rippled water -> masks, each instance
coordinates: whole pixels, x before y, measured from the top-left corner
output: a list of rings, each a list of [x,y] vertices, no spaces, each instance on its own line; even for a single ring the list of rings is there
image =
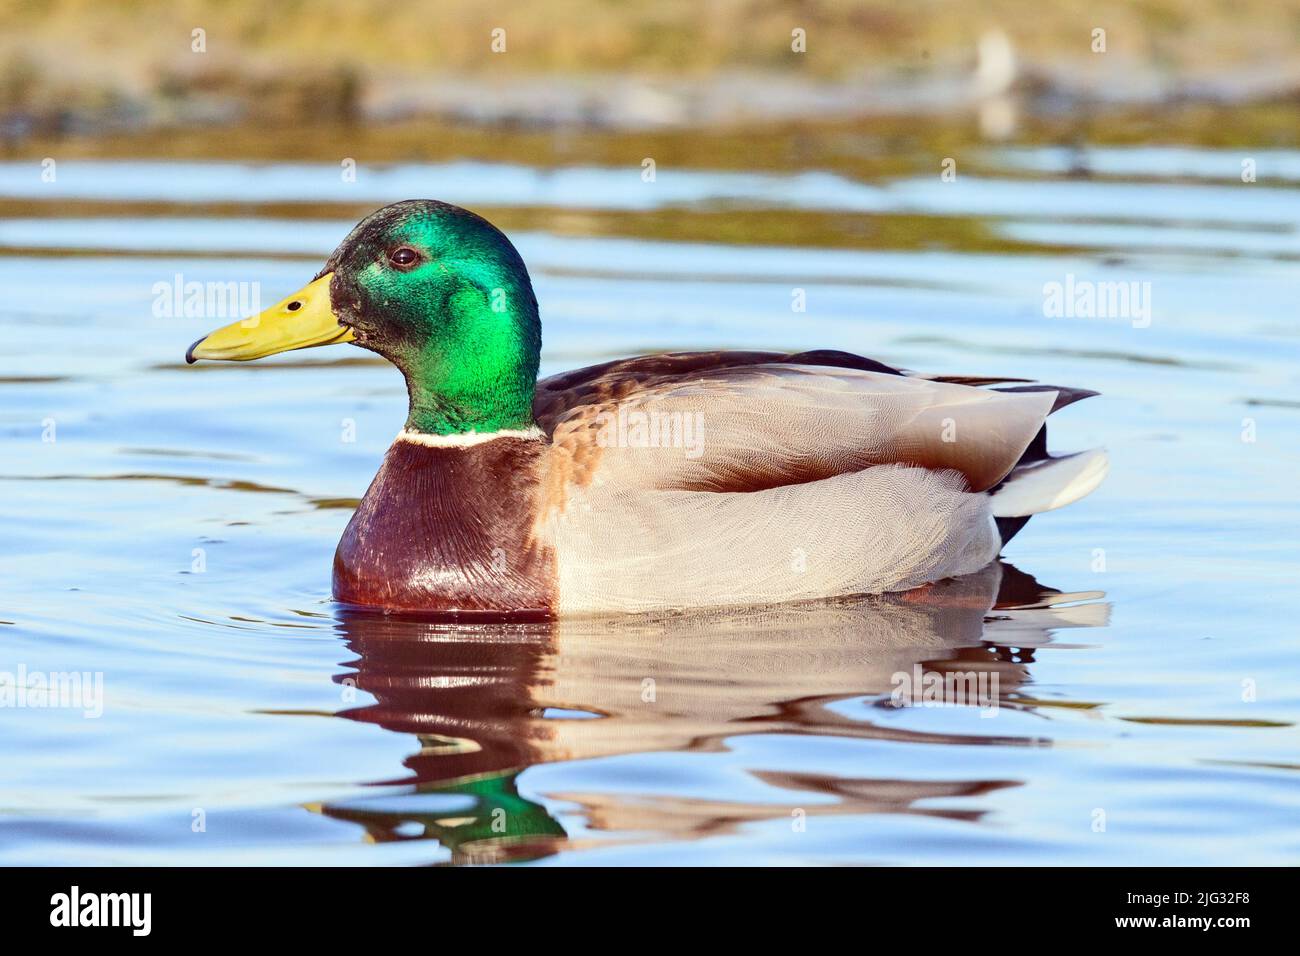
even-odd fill
[[[513,860],[570,863],[1293,863],[1300,848],[1300,670],[1294,614],[1298,544],[1300,153],[1258,151],[1259,183],[1241,183],[1238,152],[1190,147],[988,150],[952,184],[922,168],[874,182],[813,168],[754,172],[664,169],[646,184],[639,166],[546,168],[462,161],[369,169],[342,185],[337,163],[261,164],[70,160],[45,184],[37,158],[0,163],[0,671],[102,673],[102,716],[74,708],[0,708],[0,863],[426,863]],[[1113,473],[1090,499],[1029,523],[998,567],[921,593],[825,605],[546,626],[462,627],[344,612],[329,600],[332,549],[406,410],[400,375],[368,354],[343,345],[241,366],[183,365],[184,347],[220,321],[157,314],[158,287],[179,282],[259,282],[264,306],[302,285],[366,207],[416,194],[472,205],[507,227],[532,270],[545,325],[544,373],[645,350],[699,347],[844,348],[924,371],[1030,377],[1104,392],[1052,419],[1054,448],[1109,447]],[[1044,284],[1072,281],[1150,282],[1151,318],[1046,319]],[[891,706],[895,674],[922,672],[997,676],[996,694],[942,706]],[[806,290],[807,312],[792,312],[792,289]]]

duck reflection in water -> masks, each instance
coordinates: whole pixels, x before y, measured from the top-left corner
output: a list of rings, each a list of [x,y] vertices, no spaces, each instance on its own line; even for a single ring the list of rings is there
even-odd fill
[[[724,750],[727,739],[750,734],[810,735],[945,744],[1043,745],[1039,738],[915,731],[872,716],[872,707],[894,708],[900,674],[979,675],[997,679],[947,683],[948,692],[982,697],[944,703],[988,708],[985,689],[995,687],[997,707],[1033,707],[1023,692],[1037,647],[1050,643],[1055,629],[1105,625],[1109,609],[1099,592],[1067,594],[1048,588],[1003,562],[911,592],[852,600],[685,615],[509,624],[464,624],[342,609],[337,626],[356,657],[336,679],[372,695],[375,701],[337,714],[417,737],[420,748],[402,763],[408,773],[375,784],[413,786],[408,809],[376,809],[344,802],[321,808],[326,815],[359,824],[374,842],[432,838],[450,851],[452,863],[517,861],[600,843],[593,832],[636,839],[677,840],[724,834],[748,822],[787,818],[800,806],[809,814],[915,813],[976,822],[985,811],[919,807],[919,800],[978,796],[1020,782],[1002,779],[911,780],[754,771],[761,782],[791,792],[789,802],[734,802],[662,795],[547,793],[545,804],[519,794],[518,776],[533,765],[634,753]],[[588,836],[572,840],[553,813],[558,804],[577,809]],[[838,701],[867,697],[857,716]],[[808,792],[834,799],[810,803]]]

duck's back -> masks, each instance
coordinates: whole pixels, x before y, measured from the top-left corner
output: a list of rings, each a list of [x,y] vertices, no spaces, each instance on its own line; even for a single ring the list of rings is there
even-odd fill
[[[552,442],[545,459],[538,537],[548,541],[555,555],[557,610],[570,613],[776,602],[898,590],[976,570],[995,557],[1000,546],[987,493],[1011,471],[1039,432],[1057,397],[1057,391],[1005,392],[906,376],[878,363],[841,353],[720,353],[646,356],[569,373],[539,382],[535,412]]]

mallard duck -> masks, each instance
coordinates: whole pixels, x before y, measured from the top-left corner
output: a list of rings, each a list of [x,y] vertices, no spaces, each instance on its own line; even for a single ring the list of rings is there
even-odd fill
[[[1006,379],[917,375],[843,351],[717,351],[659,354],[622,359],[537,380],[541,335],[538,307],[525,264],[507,237],[482,217],[442,201],[410,200],[383,207],[358,224],[307,286],[258,315],[215,331],[189,347],[186,360],[251,360],[287,350],[348,342],[383,356],[405,375],[409,415],[342,536],[333,565],[333,595],[342,603],[396,610],[539,615],[626,612],[786,602],[905,590],[981,569],[1031,515],[1073,502],[1097,488],[1108,468],[1103,451],[1051,458],[1046,451],[1045,418],[1060,407],[1096,393]]]

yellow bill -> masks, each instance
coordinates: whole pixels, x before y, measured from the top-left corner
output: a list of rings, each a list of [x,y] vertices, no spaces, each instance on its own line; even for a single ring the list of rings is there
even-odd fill
[[[286,351],[329,344],[354,341],[352,329],[340,325],[331,308],[329,287],[332,273],[326,273],[297,292],[261,313],[218,329],[193,344],[186,353],[186,361],[191,364],[200,359],[234,361],[247,361]]]

